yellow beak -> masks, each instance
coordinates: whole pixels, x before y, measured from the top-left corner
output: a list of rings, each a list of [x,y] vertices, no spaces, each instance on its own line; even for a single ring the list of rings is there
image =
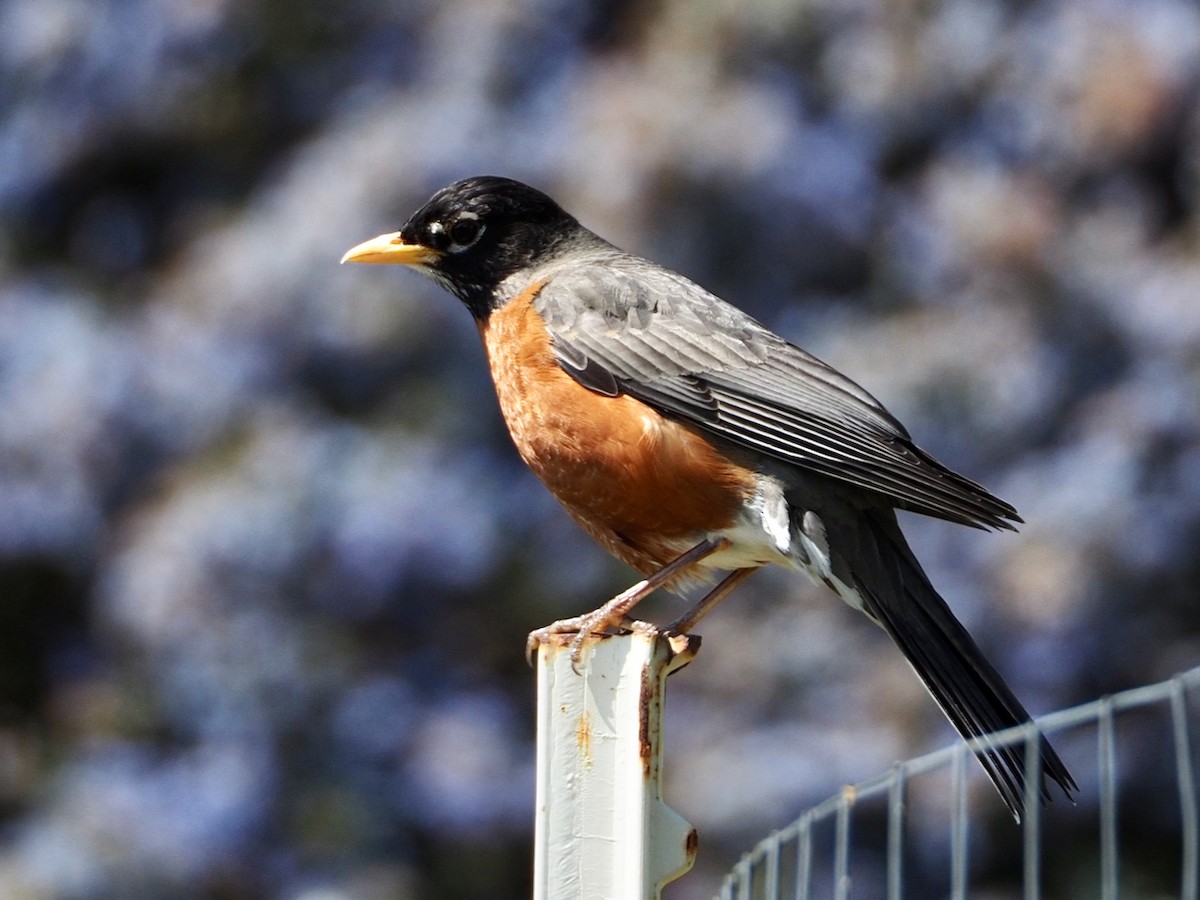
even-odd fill
[[[400,264],[410,266],[417,266],[430,263],[438,256],[437,252],[422,245],[404,242],[399,232],[380,235],[357,245],[343,255],[341,262]]]

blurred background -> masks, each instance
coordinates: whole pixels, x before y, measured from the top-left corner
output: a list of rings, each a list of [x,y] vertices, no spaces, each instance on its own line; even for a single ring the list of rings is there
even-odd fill
[[[632,579],[583,536],[520,464],[504,432],[470,316],[431,283],[389,267],[338,267],[344,249],[398,225],[438,186],[473,173],[505,174],[535,183],[604,237],[686,273],[860,381],[906,423],[922,446],[1016,505],[1028,523],[1018,535],[992,535],[908,516],[904,526],[936,584],[1034,713],[1164,677],[1200,661],[1200,11],[1191,0],[814,0],[803,2],[469,0],[0,0],[0,896],[18,898],[515,898],[529,895],[534,677],[521,655],[527,630],[596,605]],[[667,893],[674,900],[709,897],[721,873],[758,837],[839,788],[954,737],[884,634],[800,577],[760,574],[704,624],[702,654],[671,682],[666,743],[668,799],[702,834],[698,869]],[[1153,856],[1154,793],[1139,786],[1149,763],[1122,771],[1122,813],[1140,825],[1122,838]],[[981,836],[1014,828],[985,786],[975,807]],[[1089,760],[1063,752],[1083,787],[1080,822],[1095,803]],[[664,596],[648,612],[666,621],[683,603]]]

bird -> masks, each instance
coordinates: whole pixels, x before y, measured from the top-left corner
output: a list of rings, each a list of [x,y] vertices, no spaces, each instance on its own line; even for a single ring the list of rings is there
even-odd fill
[[[929,580],[899,527],[896,511],[905,510],[984,530],[1013,530],[1022,521],[1014,507],[942,464],[915,443],[903,425],[859,384],[682,275],[617,247],[584,226],[547,195],[522,182],[499,176],[474,176],[440,189],[396,231],[367,240],[344,253],[344,262],[400,264],[434,280],[465,304],[479,331],[504,420],[520,456],[568,512],[601,546],[644,577],[591,613],[564,619],[530,633],[530,649],[551,634],[573,633],[572,660],[578,663],[583,636],[618,629],[655,630],[629,615],[643,597],[662,586],[673,591],[718,580],[714,588],[665,630],[686,632],[757,569],[771,564],[803,572],[886,631],[960,735],[967,740],[1011,813],[1020,822],[1028,790],[1047,803],[1052,797],[1047,778],[1070,800],[1079,787],[1046,738],[1037,737],[1040,768],[1029,785],[1025,748],[988,739],[996,732],[1030,722],[1032,718]]]

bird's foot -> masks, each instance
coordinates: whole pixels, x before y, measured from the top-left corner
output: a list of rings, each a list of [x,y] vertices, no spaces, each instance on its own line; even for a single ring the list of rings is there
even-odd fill
[[[588,635],[597,635],[609,633],[630,633],[657,634],[660,627],[652,623],[631,618],[624,613],[618,604],[614,606],[614,600],[623,599],[623,595],[619,595],[601,607],[588,613],[556,621],[529,633],[526,645],[526,658],[531,665],[538,646],[553,636],[570,634],[574,636],[570,643],[570,656],[572,667],[577,673],[582,654],[582,645]]]
[[[570,652],[573,669],[578,670],[583,642],[588,634],[602,634],[612,629],[623,629],[639,633],[656,634],[661,630],[651,623],[631,619],[628,614],[647,595],[710,555],[728,546],[730,542],[728,538],[705,539],[663,567],[614,597],[594,611],[578,616],[557,621],[530,633],[526,646],[526,656],[530,664],[537,646],[551,635],[574,634]]]

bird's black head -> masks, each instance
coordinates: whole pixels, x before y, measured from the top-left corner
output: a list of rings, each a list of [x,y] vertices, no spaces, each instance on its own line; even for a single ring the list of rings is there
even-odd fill
[[[551,258],[570,243],[592,236],[548,196],[518,181],[494,176],[478,176],[453,183],[437,192],[395,233],[381,236],[349,250],[343,261],[404,263],[418,269],[458,296],[478,319],[483,319],[505,298],[497,296],[496,288],[509,276]]]

